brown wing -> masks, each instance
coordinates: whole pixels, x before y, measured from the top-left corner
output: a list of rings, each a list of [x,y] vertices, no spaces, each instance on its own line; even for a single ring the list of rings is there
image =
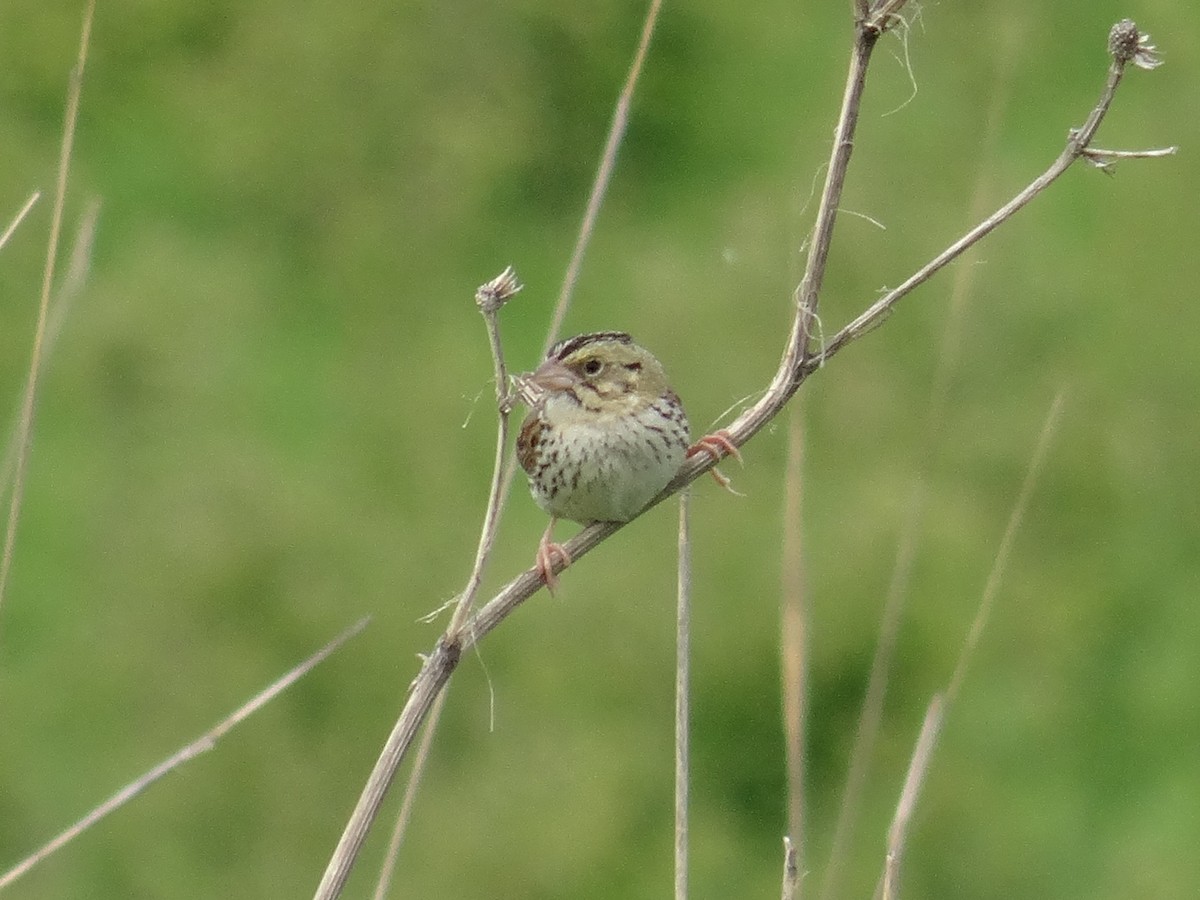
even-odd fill
[[[536,412],[532,412],[525,418],[520,429],[517,440],[516,449],[518,460],[525,471],[529,474],[533,474],[538,465],[538,446],[540,442],[543,425],[541,418]]]

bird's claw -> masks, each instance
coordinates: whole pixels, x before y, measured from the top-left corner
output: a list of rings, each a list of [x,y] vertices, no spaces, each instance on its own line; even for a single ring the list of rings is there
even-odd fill
[[[716,462],[726,455],[731,456],[737,460],[739,464],[744,465],[744,460],[738,448],[733,442],[730,433],[724,428],[702,437],[688,448],[685,456],[689,458],[700,453],[706,453]],[[732,486],[731,480],[714,466],[709,472],[722,488],[730,492],[741,496]]]
[[[547,535],[539,544],[535,560],[535,568],[546,585],[548,591],[553,595],[558,583],[558,579],[554,571],[555,556],[561,562],[560,571],[568,567],[572,561],[570,555],[561,544],[549,540]]]
[[[704,436],[690,446],[686,452],[686,456],[690,457],[702,452],[707,453],[712,457],[714,461],[719,461],[723,455],[728,455],[733,457],[744,464],[743,458],[738,447],[733,443],[731,433],[723,428]]]

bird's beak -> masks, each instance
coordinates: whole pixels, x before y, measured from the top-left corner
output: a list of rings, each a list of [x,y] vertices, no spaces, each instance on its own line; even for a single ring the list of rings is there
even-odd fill
[[[577,375],[557,360],[552,359],[545,362],[533,373],[526,379],[529,383],[544,391],[559,391],[568,389],[575,386],[579,380]]]
[[[557,360],[547,360],[535,372],[515,376],[516,396],[527,406],[534,408],[544,403],[548,394],[573,388],[579,380],[577,375]]]

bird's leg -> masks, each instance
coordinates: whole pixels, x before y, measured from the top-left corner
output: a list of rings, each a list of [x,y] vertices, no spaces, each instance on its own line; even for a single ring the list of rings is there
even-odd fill
[[[539,542],[535,560],[535,567],[552,595],[559,581],[553,570],[555,556],[561,561],[561,569],[564,569],[572,563],[570,556],[562,545],[551,540],[552,532],[558,517],[551,516],[550,522]]]
[[[745,464],[738,448],[732,441],[728,431],[722,429],[702,437],[688,448],[685,456],[689,458],[699,453],[706,453],[715,461],[719,461],[724,454],[734,457],[740,463]],[[709,472],[720,486],[735,493],[732,488],[730,479],[714,467]]]

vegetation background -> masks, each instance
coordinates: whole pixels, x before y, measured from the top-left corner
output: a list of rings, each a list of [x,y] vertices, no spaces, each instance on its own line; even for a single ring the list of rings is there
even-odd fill
[[[17,883],[13,898],[308,897],[436,628],[415,621],[459,590],[470,564],[490,472],[494,422],[487,344],[471,293],[510,262],[529,286],[502,318],[510,364],[533,367],[643,13],[643,3],[464,3],[100,2],[95,24],[67,210],[69,227],[93,197],[103,201],[91,277],[66,317],[43,383],[13,580],[0,617],[0,861],[11,864],[365,613],[375,617],[367,632],[230,737]],[[821,312],[830,332],[971,225],[969,199],[983,177],[993,208],[1045,167],[1100,94],[1110,24],[1129,15],[1163,48],[1164,68],[1130,73],[1097,142],[1111,148],[1182,145],[1177,158],[1122,163],[1113,178],[1081,165],[981,247],[942,441],[927,455],[922,424],[948,307],[946,275],[907,299],[892,319],[804,385],[806,565],[813,606],[807,892],[819,885],[898,536],[914,479],[924,479],[930,498],[881,736],[842,896],[869,897],[883,861],[884,834],[925,705],[948,678],[1051,398],[1066,384],[1067,409],[973,669],[949,718],[914,825],[905,881],[911,897],[1185,898],[1200,879],[1200,304],[1196,303],[1200,121],[1196,9],[1174,0],[927,3],[907,38],[915,92],[896,37],[883,41],[870,80],[845,206],[886,224],[841,218]],[[396,897],[663,898],[671,886],[674,515],[663,507],[567,573],[559,597],[538,596],[461,666],[400,866]],[[628,329],[665,362],[699,429],[764,386],[783,346],[812,186],[825,159],[848,56],[850,2],[667,3],[567,330]],[[695,551],[693,886],[698,898],[778,897],[785,801],[777,652],[783,428],[750,443],[735,499],[700,481],[693,502]],[[50,190],[82,3],[13,0],[0,6],[0,209],[6,221],[35,187]],[[44,199],[0,256],[0,387],[15,406],[28,361],[50,204]],[[494,585],[528,565],[545,518],[518,488],[489,575]],[[381,834],[350,885],[367,897]]]

